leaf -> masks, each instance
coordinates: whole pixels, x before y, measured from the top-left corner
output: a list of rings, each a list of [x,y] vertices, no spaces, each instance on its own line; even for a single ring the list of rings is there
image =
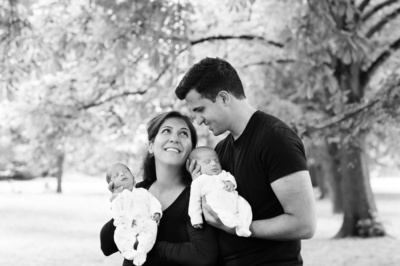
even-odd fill
[[[339,89],[339,87],[338,83],[336,79],[333,75],[328,75],[327,78],[328,83],[327,86],[330,93],[332,94],[336,93]]]
[[[347,8],[348,10],[346,2],[342,1],[339,1],[337,8],[337,13],[340,17],[344,17],[346,13]]]
[[[341,57],[343,63],[348,65],[351,64],[352,60],[350,48],[348,48],[346,47],[343,52],[343,54],[342,59]]]
[[[310,85],[306,87],[306,97],[309,101],[310,100],[313,98],[314,93],[311,85]]]

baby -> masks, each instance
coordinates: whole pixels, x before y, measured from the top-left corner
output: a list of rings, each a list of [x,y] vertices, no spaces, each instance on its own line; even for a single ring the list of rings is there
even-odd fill
[[[190,160],[195,160],[200,166],[201,175],[193,179],[191,186],[190,200],[189,205],[189,214],[192,225],[196,228],[201,228],[203,223],[201,201],[202,196],[205,196],[207,203],[218,216],[224,225],[231,228],[235,228],[236,234],[239,236],[247,237],[251,235],[249,228],[252,221],[252,214],[251,207],[247,201],[236,192],[236,182],[234,177],[229,173],[221,169],[217,154],[214,150],[208,147],[197,147],[190,155]]]
[[[107,173],[106,177],[107,183],[113,182],[113,187],[116,188],[122,187],[123,189],[111,203],[112,214],[116,228],[114,235],[115,242],[119,250],[126,259],[132,260],[135,265],[142,265],[146,260],[147,254],[152,248],[156,240],[157,226],[162,215],[161,206],[158,200],[145,189],[141,188],[135,188],[135,179],[128,167],[123,164],[118,163],[111,166]]]

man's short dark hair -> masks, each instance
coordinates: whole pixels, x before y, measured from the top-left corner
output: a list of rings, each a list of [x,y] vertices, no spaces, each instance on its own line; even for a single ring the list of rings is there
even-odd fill
[[[175,91],[177,97],[181,100],[185,99],[190,90],[195,89],[204,98],[206,98],[214,102],[216,97],[221,90],[224,90],[230,93],[238,99],[246,99],[242,83],[235,69],[225,60],[218,58],[209,58],[207,57],[191,67],[182,79]]]

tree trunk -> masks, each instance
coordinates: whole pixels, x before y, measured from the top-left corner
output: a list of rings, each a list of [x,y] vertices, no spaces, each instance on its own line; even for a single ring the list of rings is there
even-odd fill
[[[368,170],[366,164],[367,163],[363,149],[365,141],[364,136],[359,136],[358,140],[360,144],[356,145],[352,143],[342,147],[339,149],[340,159],[340,169],[339,171],[342,178],[340,186],[342,195],[344,216],[343,217],[343,225],[335,237],[339,238],[356,236],[365,237],[384,236],[385,232],[381,223],[377,219],[377,210],[371,189]]]
[[[56,192],[58,193],[62,193],[62,180],[63,170],[64,156],[65,156],[64,152],[60,151],[59,150],[56,154],[57,158],[56,159],[56,167],[57,171],[56,172],[57,184],[57,188]]]
[[[327,147],[329,158],[330,158],[327,170],[330,172],[330,178],[329,178],[331,189],[331,195],[333,211],[335,213],[343,213],[343,206],[342,189],[341,185],[342,181],[342,176],[340,172],[340,157],[338,145],[337,143],[330,143],[329,144],[327,140]]]
[[[386,234],[382,225],[377,219],[377,210],[371,188],[370,184],[368,167],[365,152],[365,133],[359,133],[351,138],[355,140],[354,142],[344,143],[336,147],[332,146],[332,152],[337,154],[336,158],[339,163],[338,165],[340,180],[336,180],[338,185],[338,189],[341,196],[343,211],[344,214],[342,227],[337,234],[336,238],[350,237],[354,236],[367,237],[382,236]],[[365,87],[361,86],[360,63],[354,62],[348,66],[340,62],[336,67],[335,75],[342,91],[349,92],[347,102],[349,104],[359,102],[363,99]]]
[[[333,170],[333,161],[328,151],[328,147],[325,142],[325,139],[316,145],[314,149],[319,149],[314,155],[315,166],[309,169],[310,171],[310,175],[313,173],[316,177],[310,176],[316,180],[313,181],[317,184],[320,191],[319,199],[329,198],[333,198],[332,191],[332,180],[334,179]]]

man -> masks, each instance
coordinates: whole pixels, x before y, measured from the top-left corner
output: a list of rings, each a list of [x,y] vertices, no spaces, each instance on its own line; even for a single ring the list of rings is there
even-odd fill
[[[218,143],[215,149],[219,156],[222,168],[236,177],[238,193],[250,203],[253,213],[253,220],[250,227],[251,237],[245,238],[236,236],[234,230],[223,225],[216,214],[206,205],[204,214],[208,223],[220,229],[219,234],[220,263],[227,266],[240,265],[303,265],[300,253],[301,245],[300,240],[311,238],[314,234],[316,227],[315,204],[311,182],[307,167],[303,144],[296,134],[284,123],[277,118],[257,110],[249,104],[246,98],[241,81],[235,69],[227,61],[217,58],[205,58],[190,68],[177,87],[175,92],[178,98],[187,102],[199,125],[204,124],[217,136],[227,131],[231,132],[227,137]],[[192,161],[188,167],[192,174],[198,174],[199,167]]]

